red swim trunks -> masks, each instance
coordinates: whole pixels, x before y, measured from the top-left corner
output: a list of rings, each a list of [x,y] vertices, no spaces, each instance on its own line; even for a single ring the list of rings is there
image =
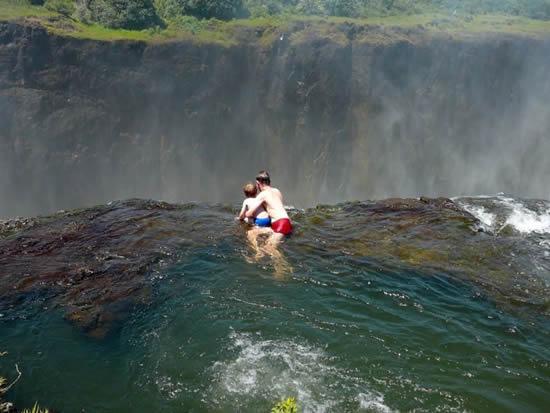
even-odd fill
[[[287,218],[281,218],[271,223],[271,228],[272,228],[274,232],[283,234],[284,235],[289,235],[292,231],[292,226],[291,221]]]

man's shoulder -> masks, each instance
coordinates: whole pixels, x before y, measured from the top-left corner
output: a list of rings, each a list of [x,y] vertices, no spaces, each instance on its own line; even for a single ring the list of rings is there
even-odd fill
[[[272,187],[268,189],[261,192],[261,194],[265,197],[270,197],[274,194],[276,193],[275,188],[272,188]]]
[[[281,191],[277,188],[272,187],[271,189],[273,194],[275,194],[280,197],[282,196],[282,195]]]

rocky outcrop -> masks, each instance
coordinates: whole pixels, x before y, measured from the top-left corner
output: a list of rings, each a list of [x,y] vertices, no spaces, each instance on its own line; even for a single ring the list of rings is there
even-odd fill
[[[351,199],[415,195],[451,195],[505,191],[524,196],[548,198],[550,139],[550,40],[508,35],[454,36],[418,30],[388,35],[385,28],[366,29],[344,24],[325,34],[303,24],[283,32],[267,45],[257,40],[257,32],[244,30],[237,45],[196,44],[190,41],[156,43],[88,41],[50,35],[41,26],[0,22],[0,216],[30,215],[136,196],[177,201],[234,201],[240,197],[240,186],[259,169],[269,168],[276,184],[284,187],[288,202],[300,206]]]
[[[29,221],[0,223],[0,311],[4,321],[27,317],[35,311],[60,310],[68,321],[90,336],[102,338],[122,324],[135,309],[159,304],[158,290],[170,285],[172,278],[191,275],[201,262],[218,263],[231,274],[245,258],[252,265],[273,267],[274,275],[286,276],[290,273],[277,274],[277,259],[248,257],[250,251],[246,244],[245,227],[234,222],[234,211],[228,207],[186,204],[180,205],[141,200],[130,200],[61,213]],[[546,236],[518,236],[514,232],[493,234],[480,231],[478,220],[450,199],[417,199],[390,199],[373,202],[360,202],[290,211],[295,228],[292,240],[281,249],[292,265],[310,262],[318,257],[331,257],[361,266],[378,265],[390,274],[395,269],[425,276],[448,276],[473,282],[501,306],[528,309],[547,314],[549,289],[544,280],[548,273],[546,251],[541,245]],[[313,267],[300,271],[318,271]]]
[[[1,293],[0,308],[7,312],[10,308],[44,309],[60,307],[68,320],[91,336],[102,337],[128,315],[135,306],[148,304],[151,300],[152,290],[154,286],[155,272],[161,262],[170,263],[176,257],[175,252],[191,247],[199,249],[207,243],[215,243],[215,233],[208,238],[194,229],[201,224],[189,218],[187,211],[190,207],[172,205],[158,202],[134,200],[82,210],[60,213],[24,226],[5,238],[0,238],[0,289]],[[211,209],[204,217],[219,214],[219,210]],[[8,225],[0,223],[0,235],[2,226]]]

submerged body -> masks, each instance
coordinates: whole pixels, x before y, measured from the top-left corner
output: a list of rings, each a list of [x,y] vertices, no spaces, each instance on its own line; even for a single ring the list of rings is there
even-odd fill
[[[248,250],[243,251],[242,232],[236,229],[226,207],[200,204],[178,205],[139,200],[124,201],[35,219],[32,225],[0,225],[0,334],[6,371],[17,362],[31,373],[18,382],[11,401],[26,407],[35,400],[60,411],[81,411],[83,406],[120,413],[130,413],[138,404],[146,411],[267,411],[284,396],[297,393],[301,411],[361,412],[377,407],[379,411],[547,411],[549,389],[550,329],[545,282],[550,276],[550,263],[545,253],[550,251],[549,202],[499,199],[395,200],[343,204],[306,210],[289,216],[300,225],[300,237],[282,248],[294,270],[292,277],[284,281],[273,280],[274,264],[247,265]],[[478,221],[460,206],[492,215],[485,223],[485,233],[477,230]],[[103,340],[95,338],[101,331],[115,333]],[[528,233],[525,222],[534,224]]]

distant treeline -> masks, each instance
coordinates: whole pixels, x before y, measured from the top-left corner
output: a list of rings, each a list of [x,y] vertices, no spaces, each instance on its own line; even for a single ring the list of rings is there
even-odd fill
[[[478,14],[493,13],[522,16],[545,20],[550,19],[550,0],[27,0],[32,3],[76,18],[84,22],[94,22],[113,28],[140,29],[164,25],[173,21],[190,16],[201,19],[214,18],[224,20],[239,18],[285,15],[313,15],[318,16],[365,17],[422,13],[427,12],[442,12],[454,14]]]

